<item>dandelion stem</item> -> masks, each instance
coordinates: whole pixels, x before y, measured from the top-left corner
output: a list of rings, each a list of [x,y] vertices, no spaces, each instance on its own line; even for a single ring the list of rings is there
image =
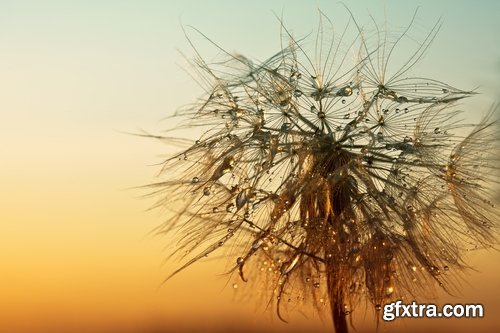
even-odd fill
[[[348,328],[347,323],[345,312],[343,310],[343,296],[341,296],[340,299],[336,299],[333,297],[330,298],[330,302],[332,314],[333,323],[334,327],[336,333],[346,333],[348,332]]]

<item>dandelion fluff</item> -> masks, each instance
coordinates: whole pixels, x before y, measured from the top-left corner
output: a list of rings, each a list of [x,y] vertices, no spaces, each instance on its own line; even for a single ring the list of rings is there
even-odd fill
[[[160,182],[153,185],[159,198],[157,205],[172,210],[173,216],[162,227],[162,232],[176,229],[179,240],[176,253],[186,260],[173,275],[215,251],[223,251],[243,282],[265,279],[271,302],[276,304],[281,319],[285,299],[299,299],[320,309],[328,305],[336,332],[348,332],[347,318],[360,302],[368,300],[376,311],[391,300],[426,297],[433,284],[451,293],[458,286],[457,273],[467,267],[463,254],[468,248],[493,246],[498,213],[494,207],[492,190],[498,182],[498,131],[493,108],[477,126],[460,123],[458,101],[475,94],[439,81],[410,75],[410,70],[422,57],[434,39],[441,23],[437,23],[400,66],[391,67],[392,56],[411,30],[413,19],[400,35],[390,35],[377,27],[367,32],[353,19],[338,36],[334,35],[331,22],[320,13],[320,25],[311,51],[282,25],[283,48],[267,60],[257,64],[241,55],[234,56],[224,51],[226,59],[210,65],[199,54],[193,63],[206,93],[199,101],[176,114],[187,128],[201,127],[204,133],[189,147],[164,162]],[[355,32],[353,40],[345,40],[349,29]]]

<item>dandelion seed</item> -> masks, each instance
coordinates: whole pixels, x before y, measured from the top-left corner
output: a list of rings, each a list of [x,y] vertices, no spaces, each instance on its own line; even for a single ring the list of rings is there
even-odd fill
[[[487,247],[496,242],[491,228],[496,227],[499,215],[493,204],[493,185],[498,184],[499,136],[493,110],[476,126],[460,125],[456,102],[474,94],[435,80],[409,76],[409,71],[423,56],[438,32],[441,22],[437,23],[401,66],[391,68],[392,55],[413,25],[414,17],[402,34],[394,39],[376,25],[374,38],[370,39],[355,21],[356,36],[352,42],[326,37],[332,23],[321,13],[315,48],[311,52],[283,26],[283,33],[288,39],[281,51],[262,63],[255,64],[243,56],[233,56],[226,52],[227,59],[212,66],[199,57],[194,61],[207,93],[196,106],[178,114],[189,121],[186,127],[201,126],[206,130],[198,142],[165,162],[163,172],[168,181],[158,182],[159,205],[171,208],[176,213],[163,229],[180,228],[181,239],[179,253],[187,253],[186,262],[173,275],[215,251],[226,249],[234,269],[244,282],[262,279],[268,282],[270,301],[275,303],[278,311],[293,299],[311,303],[320,310],[328,306],[336,333],[348,332],[347,315],[354,313],[358,304],[367,298],[379,316],[382,305],[398,297],[426,296],[431,283],[450,291],[456,286],[456,274],[466,268],[462,254],[471,247]],[[357,64],[347,62],[349,51],[357,55]],[[351,45],[346,52],[342,45]]]

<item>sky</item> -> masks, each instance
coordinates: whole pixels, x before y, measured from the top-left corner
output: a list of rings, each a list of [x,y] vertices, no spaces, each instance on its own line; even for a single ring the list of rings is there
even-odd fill
[[[165,260],[173,240],[151,233],[166,217],[161,212],[147,210],[155,201],[137,187],[157,180],[158,165],[172,149],[156,141],[127,134],[143,130],[160,134],[170,125],[165,118],[196,99],[201,91],[189,74],[190,70],[182,54],[191,59],[195,55],[183,33],[183,26],[201,54],[211,57],[217,50],[188,26],[194,26],[227,51],[245,55],[254,60],[264,60],[278,51],[280,46],[280,17],[293,33],[304,37],[317,27],[319,8],[341,29],[348,18],[346,8],[333,1],[10,1],[0,1],[0,331],[19,332],[45,332],[54,331],[92,332],[116,330],[136,332],[160,328],[195,329],[205,326],[214,332],[232,328],[255,327],[267,331],[306,329],[311,332],[327,332],[329,323],[295,314],[291,324],[282,324],[267,311],[248,301],[238,301],[240,290],[233,291],[226,276],[221,275],[225,266],[221,260],[212,260],[193,267],[162,285],[164,278],[177,267],[178,262]],[[370,15],[400,32],[420,5],[415,28],[422,37],[441,17],[444,24],[426,56],[414,69],[424,75],[442,80],[465,90],[477,89],[481,94],[463,103],[467,118],[476,119],[500,98],[500,4],[496,1],[430,1],[346,1],[356,20],[370,24]],[[427,327],[450,327],[458,332],[487,331],[499,324],[494,315],[500,311],[498,252],[478,251],[470,254],[471,269],[462,288],[463,294],[453,297],[441,294],[436,302],[484,303],[487,315],[482,319],[410,320],[385,327],[383,331],[392,332],[395,327],[418,331]]]

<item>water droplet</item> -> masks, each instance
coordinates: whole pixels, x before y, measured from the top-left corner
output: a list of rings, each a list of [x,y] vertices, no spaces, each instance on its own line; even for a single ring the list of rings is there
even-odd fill
[[[323,119],[325,118],[325,113],[321,111],[321,112],[318,113],[318,118]]]
[[[388,296],[392,295],[394,291],[394,287],[390,286],[385,289],[386,296]]]
[[[195,143],[197,145],[198,145],[202,142],[200,140],[196,140]]]
[[[242,265],[244,262],[244,258],[240,257],[238,257],[236,261],[236,262],[238,265]]]
[[[346,104],[346,100],[344,99],[342,99],[341,102],[342,104]]]
[[[438,267],[434,266],[431,266],[430,265],[429,270],[432,274],[436,276],[439,275],[440,275],[441,272],[440,271]]]
[[[218,213],[219,211],[218,207],[215,207],[212,209],[213,213]]]
[[[380,142],[384,141],[384,136],[382,132],[378,132],[377,135],[377,140]]]
[[[440,134],[441,133],[441,129],[438,127],[434,129],[434,133],[436,134]]]
[[[445,266],[443,267],[445,271],[448,271],[449,270],[449,266]]]
[[[283,132],[287,132],[291,129],[292,125],[291,123],[283,123],[281,127],[281,131]]]
[[[375,306],[375,310],[377,311],[381,311],[382,310],[382,306],[380,304],[376,304]]]
[[[238,284],[236,283],[235,283],[232,285],[233,289],[237,289],[238,288]]]
[[[236,200],[236,206],[237,210],[238,210],[244,206],[247,201],[247,199],[248,189],[244,189],[237,195]]]
[[[252,249],[258,249],[262,246],[263,242],[261,239],[259,239],[255,240],[252,244]]]
[[[346,113],[348,114],[345,114],[343,118],[345,119],[349,119],[350,117],[350,113]]]
[[[226,156],[223,161],[215,171],[211,178],[213,180],[219,179],[220,178],[225,174],[231,171],[234,166],[235,162],[234,157],[232,156]]]
[[[197,177],[193,177],[192,179],[192,183],[195,184],[199,182],[199,178]]]
[[[227,205],[226,210],[228,212],[233,213],[235,210],[235,205],[232,203],[231,203]]]
[[[297,89],[297,90],[294,91],[294,97],[298,98],[302,96],[303,92],[302,94],[302,91]]]
[[[205,187],[203,191],[203,194],[206,196],[210,195],[211,191],[210,187]]]
[[[347,96],[345,97],[352,95],[353,90],[352,89],[350,86],[347,86],[340,89],[337,94],[339,96]]]
[[[316,282],[312,285],[316,288],[319,288],[320,287],[320,283],[318,282]]]
[[[449,91],[448,89],[442,89],[442,92],[446,94],[450,92]]]

